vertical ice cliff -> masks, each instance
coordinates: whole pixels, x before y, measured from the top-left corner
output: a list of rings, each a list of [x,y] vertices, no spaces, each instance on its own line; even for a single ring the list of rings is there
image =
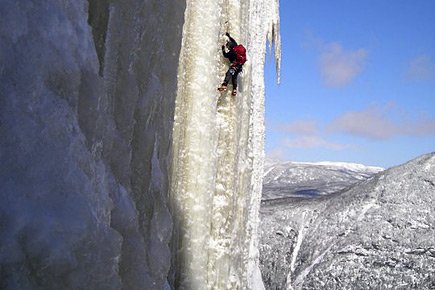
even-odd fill
[[[2,0],[0,6],[0,289],[162,289],[170,266],[171,253],[168,246],[172,229],[172,218],[167,205],[171,139],[177,82],[177,70],[184,18],[185,2],[132,0],[122,1],[94,0],[61,1],[57,0],[38,1]]]
[[[45,1],[1,0],[0,5],[0,243],[0,289],[162,289],[167,281],[176,289],[254,289],[254,279],[258,279],[256,248],[256,238],[263,158],[263,71],[266,37],[274,35],[278,45],[277,3],[263,0],[176,1],[164,0],[109,0]],[[248,63],[241,78],[240,95],[234,99],[223,95],[218,111],[216,88],[224,74],[226,65],[220,55],[221,35],[228,29],[248,50]]]
[[[176,102],[173,141],[173,162],[170,193],[175,220],[172,252],[176,254],[173,265],[174,287],[182,289],[251,289],[263,287],[257,263],[257,230],[263,165],[264,113],[264,88],[263,71],[267,38],[275,43],[277,61],[279,65],[280,51],[278,5],[278,1],[230,1],[226,0],[205,2],[192,0],[187,3],[178,75],[178,90]],[[240,78],[239,94],[235,98],[227,94],[217,94],[216,87],[221,83],[227,65],[221,55],[220,48],[227,30],[235,39],[247,47],[248,61]]]

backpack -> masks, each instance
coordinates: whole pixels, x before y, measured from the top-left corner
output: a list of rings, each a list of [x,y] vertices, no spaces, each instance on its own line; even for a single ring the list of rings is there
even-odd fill
[[[242,65],[247,61],[246,54],[246,50],[244,46],[240,44],[236,46],[233,49],[236,54],[236,60],[237,64]]]

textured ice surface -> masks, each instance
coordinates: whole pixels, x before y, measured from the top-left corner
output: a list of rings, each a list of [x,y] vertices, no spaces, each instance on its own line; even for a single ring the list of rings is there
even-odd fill
[[[266,289],[434,289],[435,283],[435,152],[421,157],[400,166],[386,170],[344,192],[310,199],[296,198],[286,200],[279,203],[267,204],[262,207],[261,244],[260,248],[261,268]]]
[[[170,284],[188,289],[262,289],[258,268],[257,233],[263,163],[263,138],[264,94],[263,71],[266,39],[276,39],[276,53],[279,58],[278,11],[277,1],[255,0],[185,1],[155,0],[23,1],[1,0],[0,5],[0,191],[0,289],[168,289]],[[240,81],[240,94],[234,99],[224,95],[220,112],[216,110],[218,95],[216,91],[227,66],[220,54],[223,33],[227,30],[248,48],[248,61]]]
[[[174,143],[172,186],[171,190],[172,208],[175,215],[173,253],[177,253],[173,264],[174,288],[191,289],[261,289],[262,285],[258,269],[257,233],[263,164],[264,122],[264,86],[263,73],[267,36],[275,40],[279,52],[277,1],[195,1],[188,1],[183,36],[183,42],[180,59],[173,139]],[[240,43],[246,45],[248,61],[245,65],[243,73],[239,76],[240,84],[237,97],[218,93],[216,89],[222,80],[228,64],[221,54],[220,46],[225,42],[224,34],[228,31]]]
[[[178,63],[185,4],[181,1],[61,1],[5,1],[0,1],[0,194],[0,289],[162,289],[170,266],[170,251],[168,246],[173,222],[167,206],[168,171]]]

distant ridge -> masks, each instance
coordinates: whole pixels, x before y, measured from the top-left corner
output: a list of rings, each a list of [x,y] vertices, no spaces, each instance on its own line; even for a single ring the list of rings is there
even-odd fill
[[[370,170],[374,170],[372,171],[377,172],[385,170],[385,168],[376,166],[370,166],[357,163],[348,162],[328,161],[310,162],[290,161],[286,161],[270,159],[266,159],[265,165],[276,164],[284,164],[307,165],[324,166],[333,167],[339,167],[349,169],[349,170],[360,171],[364,170],[365,171]]]
[[[312,197],[320,195],[327,195],[345,189],[374,175],[384,170],[382,167],[366,166],[361,164],[342,162],[332,162],[328,161],[320,162],[304,162],[282,161],[266,160],[264,170],[263,193],[263,201],[270,200],[293,197]]]

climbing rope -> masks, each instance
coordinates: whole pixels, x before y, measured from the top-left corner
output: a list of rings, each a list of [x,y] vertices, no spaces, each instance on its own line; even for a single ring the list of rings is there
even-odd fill
[[[229,17],[229,0],[224,0],[221,2],[223,6],[222,8],[222,12],[220,24],[219,37],[220,38],[224,36],[226,32],[228,32],[230,27],[229,22],[230,24]]]
[[[225,24],[224,22],[225,28],[225,32],[229,32],[229,0],[225,0],[224,6],[225,12],[224,11],[225,15]]]

